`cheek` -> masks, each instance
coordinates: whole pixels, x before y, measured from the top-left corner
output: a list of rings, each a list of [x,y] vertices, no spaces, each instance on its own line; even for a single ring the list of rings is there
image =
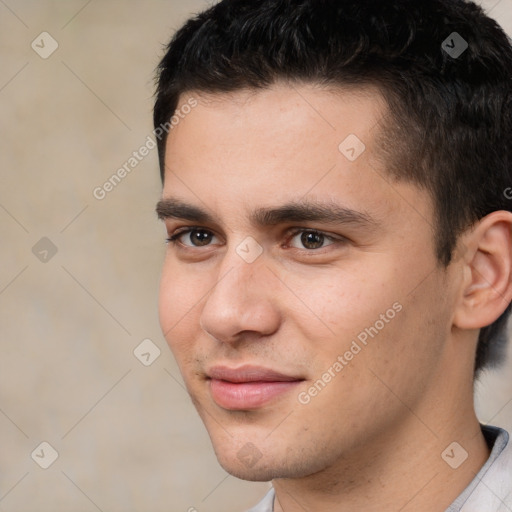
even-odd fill
[[[379,391],[386,394],[386,389],[371,372],[376,372],[386,382],[400,384],[405,368],[411,367],[409,374],[419,375],[424,370],[418,362],[432,359],[432,347],[425,338],[425,332],[418,332],[424,321],[425,310],[432,310],[435,305],[431,297],[418,289],[419,297],[409,294],[419,280],[411,273],[407,273],[404,267],[400,269],[391,260],[381,261],[378,267],[364,264],[357,270],[331,270],[322,277],[317,274],[314,287],[306,277],[295,281],[294,293],[310,307],[302,307],[302,316],[298,308],[293,314],[310,352],[310,376],[327,382],[332,379],[328,372],[344,378],[332,378],[334,383],[318,402],[328,401],[342,395],[346,396],[345,407],[355,410],[366,401],[373,402],[372,395]]]
[[[366,328],[371,326],[380,319],[380,315],[392,307],[398,296],[389,286],[390,278],[390,269],[383,270],[377,274],[372,274],[369,270],[349,271],[341,269],[327,269],[323,274],[317,273],[314,277],[306,276],[295,278],[290,286],[299,301],[295,300],[302,309],[303,313],[301,323],[305,329],[311,330],[308,335],[313,336],[313,329],[316,329],[316,336],[321,333],[335,338],[342,345],[351,339]],[[335,342],[333,348],[342,348]]]
[[[201,283],[187,275],[188,274],[171,262],[166,262],[163,267],[159,292],[159,318],[162,331],[170,347],[176,355],[186,347],[190,347],[193,333],[198,326],[198,311],[200,298],[205,294],[202,292]]]
[[[169,334],[179,317],[180,302],[177,298],[183,293],[178,291],[183,287],[172,277],[175,275],[166,263],[164,265],[160,281],[158,310],[159,312],[159,318],[162,331],[167,340]]]

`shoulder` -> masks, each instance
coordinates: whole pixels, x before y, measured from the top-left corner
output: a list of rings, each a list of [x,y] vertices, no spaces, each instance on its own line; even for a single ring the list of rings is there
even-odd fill
[[[246,512],[273,512],[274,509],[273,505],[274,501],[274,489],[272,488],[258,504]]]
[[[468,497],[461,504],[460,512],[475,512],[483,510],[491,512],[509,512],[512,508],[512,444],[509,433],[505,430],[497,427],[485,426],[482,429],[487,440],[495,438],[489,459],[476,476],[467,492],[462,493]]]

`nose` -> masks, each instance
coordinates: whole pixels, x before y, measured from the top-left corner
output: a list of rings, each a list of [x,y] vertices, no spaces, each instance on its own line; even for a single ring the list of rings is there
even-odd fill
[[[280,320],[280,315],[277,305],[277,279],[266,266],[263,255],[250,264],[246,262],[232,249],[223,259],[219,267],[218,280],[207,296],[200,317],[200,326],[208,334],[220,342],[233,344],[246,337],[248,333],[252,333],[254,337],[267,336],[275,332],[278,328]]]

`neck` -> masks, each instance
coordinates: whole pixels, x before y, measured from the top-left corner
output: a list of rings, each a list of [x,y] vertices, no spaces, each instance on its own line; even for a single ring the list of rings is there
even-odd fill
[[[416,512],[420,510],[445,511],[476,475],[488,458],[490,453],[474,411],[472,386],[467,389],[444,388],[444,396],[447,389],[451,389],[449,400],[426,401],[431,406],[421,405],[414,411],[410,410],[400,422],[396,422],[360,447],[345,455],[332,466],[312,475],[298,479],[275,479],[273,483],[276,493],[275,512],[336,512],[398,510],[402,512]],[[443,396],[443,389],[434,389],[432,396]]]

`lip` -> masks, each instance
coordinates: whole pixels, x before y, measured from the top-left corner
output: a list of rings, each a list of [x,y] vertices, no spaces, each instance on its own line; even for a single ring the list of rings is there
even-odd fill
[[[210,392],[215,403],[223,408],[231,410],[246,410],[257,409],[295,388],[300,383],[305,379],[301,377],[287,375],[275,370],[258,366],[245,365],[237,368],[231,368],[224,366],[214,366],[207,373]]]

